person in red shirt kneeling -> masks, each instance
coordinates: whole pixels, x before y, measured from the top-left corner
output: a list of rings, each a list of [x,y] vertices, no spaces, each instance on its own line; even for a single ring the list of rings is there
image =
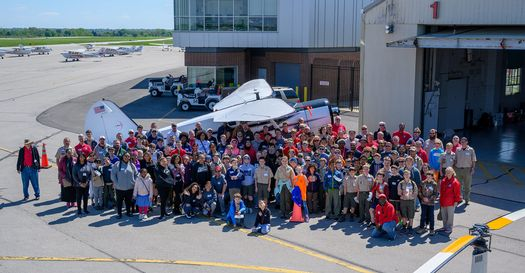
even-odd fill
[[[387,200],[385,194],[380,194],[378,198],[378,204],[375,209],[375,221],[376,227],[372,233],[372,237],[375,238],[386,236],[390,240],[394,240],[396,237],[396,232],[395,230],[398,219],[396,215],[394,206]]]

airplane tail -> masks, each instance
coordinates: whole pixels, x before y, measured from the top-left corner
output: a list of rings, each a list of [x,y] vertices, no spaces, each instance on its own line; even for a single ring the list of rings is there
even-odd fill
[[[94,103],[89,109],[86,115],[84,129],[86,130],[90,129],[92,132],[94,137],[97,138],[101,136],[105,136],[107,141],[112,141],[116,139],[117,133],[121,133],[125,139],[130,129],[135,130],[137,129],[137,124],[124,113],[114,102],[107,100],[101,100]]]

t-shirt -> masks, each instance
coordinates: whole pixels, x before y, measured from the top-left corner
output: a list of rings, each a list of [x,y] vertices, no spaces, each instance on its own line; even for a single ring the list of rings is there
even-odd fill
[[[441,155],[445,152],[440,148],[435,148],[430,151],[429,160],[429,164],[431,168],[435,170],[439,170],[440,168],[440,159]]]

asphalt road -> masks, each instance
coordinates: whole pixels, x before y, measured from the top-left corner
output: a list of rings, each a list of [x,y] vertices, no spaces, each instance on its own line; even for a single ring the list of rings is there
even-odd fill
[[[20,176],[15,172],[16,152],[25,137],[47,143],[48,154],[52,157],[66,135],[75,141],[75,134],[82,131],[84,114],[91,103],[103,97],[115,101],[134,120],[145,125],[157,120],[161,126],[200,114],[196,112],[181,113],[173,110],[173,97],[150,98],[144,88],[144,78],[163,75],[168,71],[175,75],[183,69],[183,55],[177,52],[161,52],[159,48],[147,48],[141,56],[107,58],[70,63],[63,63],[58,53],[63,47],[56,47],[52,55],[0,60],[0,108],[2,131],[0,139],[0,170],[3,176],[0,192],[0,264],[0,272],[283,272],[411,272],[455,239],[467,233],[467,229],[475,223],[485,222],[504,214],[524,207],[524,185],[505,175],[495,180],[487,180],[498,173],[500,166],[486,165],[486,171],[477,171],[474,181],[472,206],[458,208],[452,237],[400,236],[392,242],[370,238],[370,231],[356,223],[325,221],[315,215],[309,223],[293,224],[273,218],[271,236],[253,237],[244,230],[231,230],[215,220],[172,218],[160,223],[154,218],[139,223],[136,218],[117,220],[112,210],[77,218],[73,209],[67,210],[59,200],[56,168],[40,171],[42,198],[38,201],[22,202]],[[501,231],[495,232],[488,272],[524,272],[524,218]],[[469,247],[440,272],[467,272],[471,263]],[[357,128],[356,118],[348,116],[343,119],[348,127]]]

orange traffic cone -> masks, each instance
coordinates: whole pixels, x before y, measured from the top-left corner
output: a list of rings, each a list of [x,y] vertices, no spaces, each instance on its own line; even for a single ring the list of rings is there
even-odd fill
[[[291,218],[290,217],[290,222],[304,222],[304,220],[302,216],[302,208],[295,203],[293,203],[293,212]]]
[[[46,169],[51,168],[51,164],[49,163],[46,151],[46,145],[44,142],[42,145],[42,151],[41,168],[42,168]]]

